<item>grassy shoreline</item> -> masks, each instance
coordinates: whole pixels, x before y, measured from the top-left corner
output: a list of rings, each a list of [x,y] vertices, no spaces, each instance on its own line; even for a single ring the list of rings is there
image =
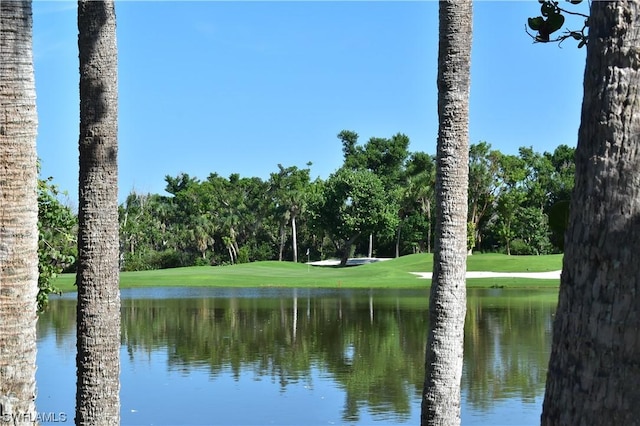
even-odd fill
[[[268,261],[237,265],[212,267],[208,266],[132,272],[120,272],[120,288],[153,287],[278,287],[355,288],[420,288],[429,286],[432,280],[419,278],[409,272],[431,272],[433,260],[432,254],[415,254],[387,261],[347,268],[327,267],[315,267],[299,263]],[[468,258],[467,267],[468,271],[512,272],[544,272],[558,270],[562,268],[562,255],[528,256],[509,256],[498,254],[476,254]],[[475,278],[467,280],[467,288],[553,288],[559,286],[559,279],[546,280],[508,277],[510,278]],[[72,292],[76,290],[74,283],[76,274],[62,274],[53,283],[64,292]]]

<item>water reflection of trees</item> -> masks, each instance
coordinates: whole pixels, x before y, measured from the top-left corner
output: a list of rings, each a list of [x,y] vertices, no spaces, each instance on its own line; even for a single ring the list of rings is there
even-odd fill
[[[531,402],[543,392],[550,350],[552,317],[557,300],[554,294],[544,293],[525,296],[516,292],[502,291],[497,297],[475,297],[470,293],[465,330],[465,367],[463,373],[462,386],[466,391],[467,402],[477,409],[487,409],[497,400],[518,397],[527,402]]]
[[[221,299],[123,300],[123,342],[127,347],[130,355],[161,346],[168,347],[170,367],[182,369],[191,366],[208,367],[213,378],[229,368],[237,379],[243,371],[251,370],[257,376],[266,376],[279,383],[284,391],[288,384],[303,381],[311,383],[311,371],[314,366],[324,375],[329,375],[346,393],[344,420],[357,420],[361,406],[366,405],[371,412],[392,412],[399,416],[410,415],[411,401],[420,386],[424,343],[424,316],[420,311],[390,308],[382,301],[372,312],[368,298],[293,298],[268,299],[226,298]]]
[[[410,297],[369,295],[365,293],[348,293],[326,297],[307,297],[303,289],[286,297],[258,298],[237,297],[169,299],[122,299],[122,339],[131,359],[158,349],[166,349],[169,355],[168,368],[183,371],[206,368],[214,378],[229,370],[238,381],[242,373],[251,372],[257,377],[268,377],[284,390],[291,384],[302,382],[313,387],[312,371],[318,371],[321,376],[331,377],[346,394],[343,416],[344,421],[356,421],[364,406],[374,415],[393,415],[399,420],[409,417],[413,400],[420,398],[427,327],[424,309],[427,295],[421,293]],[[465,333],[465,364],[462,384],[468,404],[481,411],[490,408],[495,400],[517,397],[527,401],[542,393],[549,351],[551,314],[556,302],[548,297],[480,297],[470,293]],[[56,299],[38,323],[40,336],[56,331],[56,336],[69,336],[75,326],[75,301]]]

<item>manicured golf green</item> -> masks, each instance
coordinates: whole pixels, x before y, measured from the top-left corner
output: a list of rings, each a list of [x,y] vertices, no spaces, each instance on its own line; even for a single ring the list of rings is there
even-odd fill
[[[268,261],[228,266],[206,267],[190,267],[149,271],[125,272],[120,273],[121,288],[182,286],[189,287],[203,286],[218,287],[295,287],[352,288],[414,288],[427,287],[431,280],[419,278],[409,272],[428,272],[432,270],[433,254],[414,254],[382,262],[343,268],[310,266],[299,263]],[[468,271],[512,272],[542,272],[558,270],[562,268],[562,255],[528,256],[509,256],[498,254],[475,254],[468,258],[467,267]],[[480,278],[468,279],[467,284],[469,288],[497,287],[512,288],[531,288],[556,287],[560,284],[558,279],[547,280],[509,277],[510,278]],[[53,283],[63,291],[74,291],[75,274],[63,274]]]

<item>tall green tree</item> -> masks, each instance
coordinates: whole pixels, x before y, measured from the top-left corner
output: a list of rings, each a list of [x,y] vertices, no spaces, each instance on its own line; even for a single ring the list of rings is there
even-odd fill
[[[481,246],[486,226],[491,219],[494,207],[500,192],[499,182],[497,178],[499,152],[491,149],[491,145],[483,141],[469,146],[469,187],[468,191],[469,209],[469,216],[468,221],[471,225],[473,234],[474,245]]]
[[[219,225],[215,221],[214,195],[211,182],[207,181],[201,182],[197,179],[191,177],[187,174],[183,173],[175,178],[166,175],[165,179],[167,183],[166,191],[174,195],[170,198],[171,212],[171,218],[172,248],[185,254],[186,259],[180,262],[182,266],[190,265],[196,258],[200,262],[207,263],[207,251],[213,248],[215,240],[215,233]]]
[[[402,216],[401,206],[403,195],[402,185],[406,183],[406,164],[409,157],[409,139],[406,135],[399,133],[389,138],[372,137],[363,145],[357,145],[358,134],[351,131],[344,130],[337,135],[342,140],[344,159],[343,168],[354,170],[367,170],[373,172],[381,181],[389,196],[388,200],[397,211],[398,215]],[[400,227],[395,232],[388,235],[377,235],[385,239],[391,239],[393,235],[400,236]],[[373,234],[370,233],[368,255],[372,255]],[[399,227],[402,221],[397,221]]]
[[[380,232],[388,232],[397,226],[397,216],[390,204],[387,194],[381,181],[374,173],[368,170],[354,170],[342,168],[330,176],[322,187],[323,192],[318,204],[314,206],[316,219],[323,231],[330,237],[341,257],[341,266],[345,265],[350,255],[352,246],[359,237]]]
[[[575,173],[575,148],[564,145],[560,145],[551,153],[545,152],[544,154],[550,161],[554,169],[551,180],[550,194],[545,211],[548,217],[551,244],[559,251],[564,251],[564,238],[568,223],[570,200],[574,185]]]
[[[543,154],[551,164],[552,168],[552,175],[549,184],[549,197],[545,208],[549,208],[559,201],[566,201],[570,200],[574,185],[575,173],[575,148],[560,144],[552,153],[546,152]]]
[[[528,204],[526,205],[537,208],[542,211],[547,207],[551,195],[552,183],[554,168],[548,156],[534,151],[532,147],[519,147],[519,157],[522,161],[524,165],[525,173],[523,185],[527,193]]]
[[[117,425],[120,421],[120,357],[120,319],[118,213],[117,193],[118,175],[117,155],[118,147],[117,131],[118,105],[116,25],[114,1],[79,0],[78,5],[78,38],[80,73],[79,201],[78,218],[78,266],[76,283],[78,287],[77,322],[77,363],[76,424]]]
[[[623,0],[612,2],[595,2],[591,4],[581,120],[576,151],[576,176],[570,211],[557,312],[553,323],[553,338],[541,424],[637,424],[640,417],[640,367],[640,342],[637,335],[640,324],[640,263],[637,258],[640,251],[640,75],[639,43],[640,37],[640,2]]]
[[[396,247],[396,257],[400,257],[400,247],[401,233],[409,234],[410,231],[413,235],[405,239],[419,251],[431,252],[431,243],[433,207],[435,200],[435,184],[436,168],[435,157],[422,152],[416,152],[411,154],[406,167],[406,181],[402,191],[399,214],[400,221],[397,232]]]
[[[179,266],[179,262],[175,264],[171,262],[177,257],[173,245],[177,236],[172,228],[170,220],[172,212],[170,198],[156,194],[142,194],[132,191],[119,207],[121,262],[121,270],[135,270],[158,269],[170,266]]]
[[[32,20],[32,6],[30,1],[2,1],[0,5],[0,239],[0,407],[3,413],[11,416],[11,424],[36,424],[36,336],[38,280],[37,175],[36,137],[37,129],[36,98],[33,65]]]
[[[436,191],[436,226],[433,274],[429,303],[429,328],[425,367],[425,381],[422,400],[421,423],[427,425],[460,424],[460,388],[462,371],[464,326],[466,310],[466,279],[468,191],[469,117],[470,70],[472,29],[472,0],[449,0],[439,2],[438,105],[439,126],[437,148]]]
[[[524,187],[524,182],[527,176],[527,171],[525,162],[519,156],[501,153],[497,155],[497,161],[498,167],[496,173],[496,177],[499,182],[500,187],[500,192],[495,204],[495,208],[497,215],[494,228],[495,235],[508,255],[511,255],[511,243],[517,236],[516,229],[519,209],[526,200],[526,191]]]
[[[271,192],[274,198],[276,213],[278,217],[291,224],[293,262],[298,262],[297,223],[297,217],[306,210],[308,192],[310,183],[310,169],[299,169],[295,166],[285,167],[278,163],[278,172],[271,174],[270,180]],[[279,260],[282,260],[282,247],[283,243],[281,242],[280,249]],[[281,231],[281,240],[283,242],[284,232]]]
[[[365,158],[363,146],[357,145],[359,136],[355,131],[343,130],[336,136],[341,140],[344,159],[344,167],[352,169],[361,169],[365,168]]]

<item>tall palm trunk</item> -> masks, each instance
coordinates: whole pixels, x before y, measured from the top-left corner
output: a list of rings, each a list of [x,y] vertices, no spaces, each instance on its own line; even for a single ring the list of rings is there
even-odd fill
[[[292,236],[293,258],[293,262],[296,263],[298,262],[297,238],[296,216],[294,213],[291,218]]]
[[[32,10],[30,1],[1,1],[0,6],[0,180],[0,413],[13,424],[30,424],[36,421],[35,396],[37,297],[38,290],[37,171],[36,141],[37,123],[32,48]]]
[[[421,423],[431,425],[451,425],[460,423],[460,388],[463,358],[463,333],[466,310],[466,280],[467,234],[468,142],[468,114],[470,79],[470,61],[472,26],[472,4],[470,0],[446,0],[439,3],[438,109],[439,119],[439,130],[437,148],[436,192],[436,226],[433,274],[429,306],[429,329],[425,367],[425,380],[422,403]]]
[[[569,224],[565,238],[565,250],[558,306],[553,328],[553,338],[542,417],[542,424],[599,424],[622,425],[638,424],[640,417],[640,340],[637,333],[640,328],[640,177],[640,53],[640,2],[636,1],[592,2],[589,23],[589,37],[584,78],[584,95],[576,156],[575,186],[571,203]]]
[[[120,314],[118,255],[117,166],[117,54],[114,4],[112,0],[100,1],[81,0],[78,4],[78,14],[80,74],[80,135],[79,142],[80,162],[79,185],[78,240],[77,371],[76,424],[118,425],[120,420],[119,380]]]
[[[279,235],[280,233],[279,252],[279,256],[278,260],[283,262],[283,256],[285,243],[286,233],[285,228],[285,224],[281,222],[280,226],[280,230]]]
[[[402,225],[405,219],[401,218],[397,228],[396,234],[395,251],[395,258],[399,258],[400,256],[400,247],[401,233]]]

